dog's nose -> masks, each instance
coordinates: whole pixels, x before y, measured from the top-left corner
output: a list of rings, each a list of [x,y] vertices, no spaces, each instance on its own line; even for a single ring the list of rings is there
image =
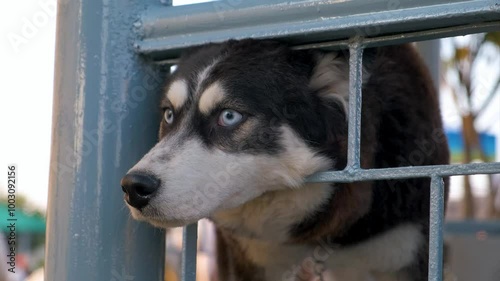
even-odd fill
[[[122,189],[126,194],[125,198],[128,203],[135,208],[140,209],[148,204],[149,200],[153,197],[156,191],[160,185],[160,180],[154,176],[149,174],[135,172],[137,173],[130,173],[126,175],[121,179],[121,183]]]

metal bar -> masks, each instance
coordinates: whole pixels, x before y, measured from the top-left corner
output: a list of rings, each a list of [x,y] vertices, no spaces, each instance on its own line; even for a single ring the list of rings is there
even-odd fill
[[[436,39],[447,37],[462,36],[469,34],[494,31],[498,31],[500,26],[500,22],[498,19],[490,22],[481,22],[451,27],[432,29],[414,32],[404,33],[382,37],[374,37],[366,40],[366,47],[384,46],[410,42],[421,41]]]
[[[469,220],[464,221],[457,221],[447,222],[444,229],[447,234],[454,235],[464,235],[473,236],[479,233],[484,233],[490,236],[495,236],[497,239],[500,234],[500,221],[485,221]]]
[[[137,51],[150,56],[156,60],[173,59],[184,48],[209,42],[219,42],[232,38],[267,38],[280,39],[298,45],[336,40],[344,40],[356,35],[366,37],[377,37],[409,32],[413,32],[491,22],[500,20],[500,0],[452,0],[426,0],[422,1],[400,0],[396,1],[376,0],[368,2],[362,0],[340,1],[291,1],[275,0],[266,2],[254,0],[244,1],[220,1],[187,6],[149,9],[142,17],[142,39],[136,42]]]
[[[429,220],[430,224],[429,235],[429,281],[441,281],[443,278],[443,235],[444,213],[444,183],[442,177],[431,177],[430,206],[430,216]]]
[[[433,29],[414,32],[408,32],[396,34],[374,37],[368,38],[364,38],[362,43],[364,47],[371,47],[384,46],[410,42],[422,41],[442,38],[483,32],[496,31],[500,28],[500,21],[495,21],[493,22],[481,23],[450,27]],[[298,49],[312,49],[319,48],[329,50],[327,49],[335,50],[347,48],[350,42],[349,40],[337,40],[333,41],[328,41],[316,43],[298,45],[293,48]]]
[[[348,172],[353,172],[360,168],[360,143],[361,137],[360,133],[361,129],[361,119],[362,97],[362,61],[363,49],[360,42],[361,38],[355,37],[349,48],[350,53],[349,60],[349,91],[348,114],[348,145],[347,166],[346,168]]]
[[[362,43],[363,47],[373,47],[391,45],[403,43],[437,39],[446,37],[464,35],[483,32],[495,31],[500,30],[500,21],[495,22],[490,22],[453,27],[427,30],[423,31],[405,33],[369,38],[363,38]],[[316,43],[304,44],[300,44],[293,47],[293,48],[298,50],[303,49],[313,49],[336,50],[348,48],[351,40],[335,40]],[[178,63],[178,59],[174,56],[167,59],[154,61],[158,64],[172,65]]]
[[[374,169],[360,169],[354,172],[345,170],[341,171],[333,171],[317,173],[308,177],[306,182],[348,182],[374,180],[397,179],[414,178],[435,176],[446,177],[444,176],[481,174],[491,174],[500,173],[500,162],[494,162],[492,163],[476,163],[466,164],[446,165],[424,166],[413,166],[392,168]]]
[[[157,123],[159,112],[155,112],[163,76],[156,68],[140,59],[130,46],[132,41],[137,39],[130,28],[145,5],[154,4],[156,0],[137,1],[126,0],[93,1],[76,0],[72,1],[59,1],[58,14],[52,141],[47,229],[45,280],[97,281],[122,280],[163,280],[165,232],[132,219],[123,201],[123,193],[120,188],[120,178],[155,144],[157,133]]]
[[[182,281],[196,281],[196,267],[197,245],[197,222],[184,227],[183,232],[183,240],[182,263]]]

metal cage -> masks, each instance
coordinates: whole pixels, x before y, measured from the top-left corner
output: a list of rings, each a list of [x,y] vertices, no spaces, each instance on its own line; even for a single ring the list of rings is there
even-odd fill
[[[350,54],[348,166],[344,170],[318,173],[308,178],[308,182],[341,182],[422,177],[431,178],[429,281],[442,280],[444,193],[443,176],[500,173],[500,163],[490,163],[370,169],[360,168],[361,92],[361,69],[363,48],[431,39],[500,29],[500,0],[379,0],[369,1],[359,0],[337,1],[301,0],[289,1],[227,0],[184,6],[172,7],[170,1],[153,1],[111,0],[107,1],[59,0],[58,16],[53,136],[48,213],[48,241],[46,255],[46,280],[162,280],[164,260],[164,232],[130,220],[122,202],[118,185],[120,178],[155,142],[156,118],[150,108],[156,108],[157,95],[147,94],[158,91],[162,80],[157,64],[173,63],[183,48],[212,41],[221,41],[231,38],[277,38],[292,43],[298,48],[349,48]],[[195,281],[197,228],[195,224],[185,227],[182,266],[182,281]]]

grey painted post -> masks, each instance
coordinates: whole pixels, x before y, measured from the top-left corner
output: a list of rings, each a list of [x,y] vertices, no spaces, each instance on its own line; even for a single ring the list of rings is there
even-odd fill
[[[45,281],[81,281],[94,280],[101,281],[162,280],[164,261],[164,232],[133,220],[124,204],[119,182],[121,177],[156,141],[159,117],[158,104],[161,80],[158,70],[135,54],[133,43],[138,37],[134,32],[140,27],[139,16],[147,6],[161,5],[159,1],[111,0],[107,1],[59,0],[58,17],[51,163],[47,231],[46,266]]]

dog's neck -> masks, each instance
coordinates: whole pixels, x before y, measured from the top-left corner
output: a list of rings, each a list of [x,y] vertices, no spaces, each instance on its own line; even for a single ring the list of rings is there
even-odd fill
[[[422,238],[419,229],[414,225],[404,225],[358,245],[346,248],[337,248],[330,243],[319,240],[306,243],[292,243],[289,231],[291,227],[304,219],[325,202],[333,190],[331,186],[320,184],[312,184],[299,189],[269,192],[237,208],[216,212],[212,218],[218,228],[218,257],[220,280],[284,281],[309,280],[319,280],[318,267],[324,266],[329,269],[335,268],[334,273],[347,277],[333,280],[391,280],[392,276],[384,277],[382,272],[375,272],[380,269],[387,272],[396,271],[410,262]],[[332,280],[331,272],[324,272],[323,280]],[[386,259],[382,261],[378,256],[384,251]],[[369,279],[377,275],[377,279]]]
[[[257,281],[340,281],[346,280],[353,281],[402,281],[409,280],[407,275],[398,271],[412,262],[423,238],[417,226],[411,224],[401,226],[360,244],[354,246],[337,248],[331,245],[319,241],[315,244],[288,244],[259,239],[251,238],[218,229],[218,254],[219,280],[230,281],[244,281],[248,280]]]
[[[279,243],[245,237],[238,235],[234,235],[233,245],[229,245],[228,251],[233,255],[243,254],[245,256],[236,257],[232,257],[236,260],[244,261],[247,265],[251,264],[254,268],[252,277],[246,276],[251,272],[233,272],[237,280],[263,280],[296,281],[296,276],[300,276],[301,280],[313,280],[316,263],[312,254],[313,248],[307,245],[287,245]],[[237,251],[232,251],[236,248],[240,249]]]
[[[231,276],[237,276],[243,280],[295,280],[287,278],[296,274],[295,270],[300,267],[302,260],[311,252],[311,247],[304,245],[289,245],[290,237],[289,231],[292,227],[310,215],[328,199],[332,191],[332,187],[327,184],[308,184],[299,189],[290,189],[268,192],[245,204],[236,208],[216,212],[211,218],[219,228],[219,239],[226,240],[218,242],[225,244],[225,251],[231,260],[245,264],[241,266],[233,263]],[[245,279],[247,272],[243,270],[233,270],[238,267],[247,268],[251,264],[254,268],[250,271],[254,272],[251,279]],[[221,266],[228,266],[226,262]]]
[[[289,232],[292,227],[309,216],[323,204],[329,197],[332,191],[332,187],[327,184],[308,184],[298,189],[286,189],[268,192],[251,201],[244,204],[236,208],[216,212],[211,218],[218,227],[239,236],[277,243],[286,243],[290,241],[290,236]]]

